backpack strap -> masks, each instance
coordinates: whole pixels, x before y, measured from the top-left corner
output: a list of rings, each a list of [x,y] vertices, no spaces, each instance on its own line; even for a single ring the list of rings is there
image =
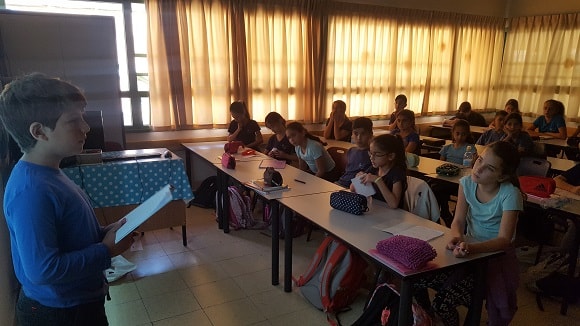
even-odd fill
[[[320,263],[328,249],[330,245],[334,240],[331,236],[327,236],[318,248],[313,259],[306,272],[305,275],[300,276],[298,280],[295,280],[296,286],[300,287],[304,285],[313,277],[317,270]]]
[[[333,305],[330,296],[332,276],[335,269],[339,263],[348,252],[348,248],[343,244],[337,241],[338,245],[329,258],[326,263],[322,274],[321,285],[320,292],[321,290],[321,302],[325,312],[333,312]]]

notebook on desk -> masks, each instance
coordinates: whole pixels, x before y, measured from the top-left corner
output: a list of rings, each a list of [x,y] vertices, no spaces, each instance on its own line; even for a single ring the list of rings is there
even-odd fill
[[[158,149],[139,149],[135,150],[128,150],[118,151],[102,152],[102,161],[104,162],[115,161],[130,160],[150,158],[159,158],[163,153]]]

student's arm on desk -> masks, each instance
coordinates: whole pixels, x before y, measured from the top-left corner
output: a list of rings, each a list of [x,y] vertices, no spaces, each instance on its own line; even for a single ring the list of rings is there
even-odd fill
[[[573,186],[572,184],[568,183],[565,177],[561,175],[559,175],[554,178],[557,188],[558,188],[580,195],[580,186]]]

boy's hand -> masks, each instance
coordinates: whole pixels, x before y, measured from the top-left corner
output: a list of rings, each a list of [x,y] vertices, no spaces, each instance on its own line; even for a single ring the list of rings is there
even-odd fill
[[[126,219],[124,218],[111,224],[106,227],[106,233],[104,238],[102,242],[107,248],[109,252],[110,257],[113,257],[119,255],[129,249],[133,243],[133,236],[129,235],[122,239],[119,243],[115,244],[115,239],[117,230],[124,224],[126,223]]]

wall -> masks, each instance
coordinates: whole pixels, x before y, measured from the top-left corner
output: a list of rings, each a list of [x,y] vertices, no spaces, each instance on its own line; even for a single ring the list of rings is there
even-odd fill
[[[382,0],[336,0],[339,2],[358,3],[365,4],[380,5],[392,7],[416,9],[462,13],[478,15],[504,17],[506,16],[505,12],[507,0],[486,0],[484,1],[464,0]],[[528,0],[520,0],[524,2]],[[567,0],[559,0],[563,2]]]
[[[580,12],[580,1],[574,0],[553,0],[549,1],[543,0],[511,0],[509,6],[508,11],[510,17],[544,15],[551,14],[569,13]]]

